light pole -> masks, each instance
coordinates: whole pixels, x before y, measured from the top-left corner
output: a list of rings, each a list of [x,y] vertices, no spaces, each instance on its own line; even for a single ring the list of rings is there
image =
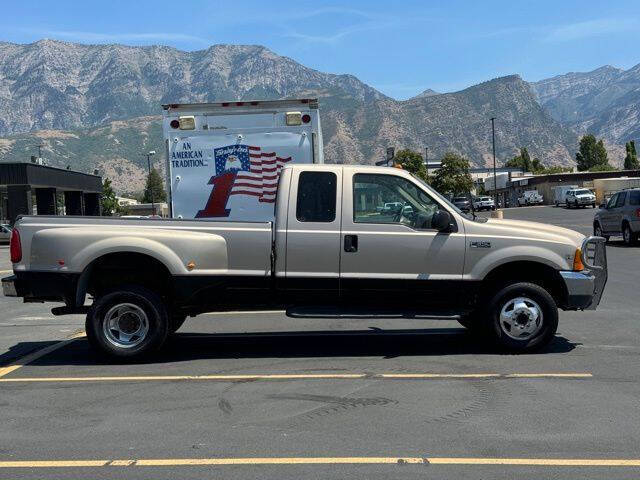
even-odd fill
[[[497,209],[498,205],[497,182],[496,160],[495,145],[495,117],[491,117],[492,133],[492,138],[493,160],[494,182],[494,200]]]
[[[150,175],[151,177],[151,170],[150,157],[154,155],[156,153],[153,149],[145,154],[147,158],[148,168],[148,175],[149,175],[148,179],[150,196],[151,196],[152,211],[152,215],[155,215],[155,208],[153,192],[153,187],[150,182],[151,182]]]
[[[428,155],[428,147],[425,147],[425,159],[426,175],[426,179],[428,183],[429,178],[429,174]]]

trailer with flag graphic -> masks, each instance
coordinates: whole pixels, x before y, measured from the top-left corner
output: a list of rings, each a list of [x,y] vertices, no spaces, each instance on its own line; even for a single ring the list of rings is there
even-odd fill
[[[244,101],[198,104],[174,104],[164,105],[163,131],[165,135],[167,184],[172,218],[189,218],[252,221],[268,221],[274,218],[274,205],[281,168],[288,164],[323,163],[322,139],[317,98],[267,101]]]

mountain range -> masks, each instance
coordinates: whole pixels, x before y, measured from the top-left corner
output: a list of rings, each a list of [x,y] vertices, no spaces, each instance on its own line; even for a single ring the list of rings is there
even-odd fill
[[[452,93],[437,93],[430,89],[404,102],[392,99],[351,75],[338,75],[316,71],[258,45],[215,45],[202,51],[186,52],[163,46],[135,47],[120,45],[88,45],[46,40],[25,45],[0,42],[0,161],[22,161],[36,153],[35,145],[42,145],[43,156],[53,165],[91,171],[96,168],[111,178],[121,192],[141,189],[146,159],[140,154],[150,149],[163,152],[159,105],[169,103],[282,98],[317,96],[320,104],[326,161],[336,163],[371,163],[384,158],[386,147],[410,148],[424,152],[427,145],[430,159],[439,158],[448,150],[465,155],[476,167],[491,163],[491,129],[489,117],[496,116],[496,145],[499,164],[515,155],[522,145],[548,165],[570,165],[573,161],[579,134],[589,131],[605,138],[614,163],[621,163],[621,145],[640,130],[640,66],[625,71],[608,66],[586,73],[571,73],[529,84],[516,75],[498,78]]]

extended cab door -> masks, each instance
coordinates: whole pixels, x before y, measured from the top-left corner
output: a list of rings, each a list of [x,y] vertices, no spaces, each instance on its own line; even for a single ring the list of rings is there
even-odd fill
[[[450,233],[442,233],[430,228],[418,228],[417,224],[426,218],[429,226],[431,216],[439,209],[446,209],[436,197],[427,193],[420,183],[389,168],[389,173],[361,173],[346,168],[343,173],[343,211],[340,274],[342,295],[347,301],[362,302],[370,306],[377,304],[412,307],[435,305],[445,306],[453,298],[460,300],[465,251],[465,237],[462,222],[454,222]],[[401,204],[396,208],[389,208],[390,204]]]
[[[333,296],[336,300],[339,291],[340,226],[342,205],[338,200],[342,193],[342,171],[338,168],[326,167],[317,167],[310,170],[292,169],[287,215],[285,280],[283,286],[290,297],[298,297],[308,299],[309,295],[316,297]]]

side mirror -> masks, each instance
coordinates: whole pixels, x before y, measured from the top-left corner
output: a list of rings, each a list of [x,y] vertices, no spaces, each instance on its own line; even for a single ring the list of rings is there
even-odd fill
[[[605,203],[601,203],[599,206],[600,209],[604,209],[606,208],[606,204]]]
[[[451,222],[451,218],[450,214],[446,211],[442,210],[437,210],[433,215],[431,221],[431,228],[432,228],[440,232],[448,231],[450,227]]]

